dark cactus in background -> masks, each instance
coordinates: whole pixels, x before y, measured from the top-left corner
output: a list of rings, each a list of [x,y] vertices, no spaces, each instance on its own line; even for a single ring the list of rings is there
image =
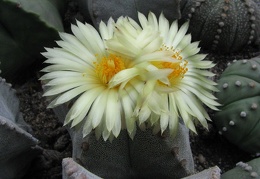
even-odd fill
[[[63,26],[61,18],[59,14],[62,10],[64,4],[63,0],[1,0],[0,3],[0,68],[2,72],[1,75],[9,80],[13,79],[18,76],[17,72],[23,70],[38,59],[42,57],[40,54],[44,49],[44,47],[54,46],[55,44],[54,40],[59,39],[58,31],[63,31]]]
[[[136,20],[137,20],[137,12],[141,12],[147,15],[151,11],[155,13],[158,16],[163,12],[167,19],[171,21],[175,20],[180,18],[180,0],[159,0],[161,1],[155,0],[150,0],[148,4],[146,0],[134,0],[136,1],[125,0],[77,0],[80,9],[86,20],[91,21],[97,27],[101,20],[105,22],[111,17],[115,19],[121,16],[128,16]]]
[[[248,152],[252,153],[256,153],[260,152],[260,84],[260,57],[256,57],[248,60],[245,59],[236,61],[229,65],[226,69],[222,74],[218,82],[218,88],[220,91],[215,95],[219,100],[222,105],[219,112],[215,113],[213,120],[219,130],[219,133],[224,135],[229,141],[235,144],[242,149]]]
[[[192,41],[201,41],[200,46],[201,44],[202,49],[211,52],[217,52],[223,54],[236,53],[249,50],[252,51],[258,51],[260,43],[260,0],[181,0],[181,11],[183,20],[190,20],[190,26],[189,30],[192,35]]]

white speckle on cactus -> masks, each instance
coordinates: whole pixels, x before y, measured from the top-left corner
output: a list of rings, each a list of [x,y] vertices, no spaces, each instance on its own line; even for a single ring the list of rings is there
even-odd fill
[[[235,122],[231,120],[229,123],[230,126],[234,126],[235,124]]]
[[[241,161],[237,163],[236,162],[236,166],[237,166],[241,167],[244,163]]]
[[[248,171],[252,171],[252,166],[248,166],[244,168],[246,169],[244,170]]]
[[[248,63],[247,62],[247,60],[245,59],[241,62],[244,64]]]
[[[251,106],[252,111],[253,110],[257,109],[258,105],[255,103],[254,102]]]
[[[252,67],[253,70],[256,70],[257,68],[256,64],[253,64]]]
[[[235,58],[233,61],[234,63],[238,61],[236,60]]]
[[[228,83],[224,83],[222,87],[224,88],[222,89],[226,89],[228,87]]]
[[[251,177],[255,178],[259,176],[256,172],[251,172],[250,175]]]
[[[218,135],[222,135],[222,131],[217,132],[220,134]]]
[[[227,128],[225,127],[222,128],[223,131],[227,131]]]
[[[251,177],[254,178],[258,177],[259,176],[257,172],[253,171],[251,170],[253,170],[252,166],[251,166],[248,164],[241,161],[236,164],[237,167],[241,167],[241,168],[248,172],[252,171],[250,174]]]
[[[241,82],[240,81],[236,81],[235,84],[238,88],[239,87],[241,86]]]
[[[248,165],[248,164],[241,161],[237,163],[236,166],[243,168],[247,167]]]
[[[245,118],[247,115],[245,111],[243,111],[240,113],[240,117]]]

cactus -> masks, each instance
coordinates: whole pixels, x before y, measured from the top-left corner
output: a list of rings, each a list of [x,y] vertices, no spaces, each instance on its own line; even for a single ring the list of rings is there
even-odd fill
[[[37,145],[38,140],[32,136],[29,132],[31,132],[31,128],[26,124],[19,110],[19,101],[15,95],[15,91],[12,89],[10,84],[6,83],[4,79],[0,77],[0,140],[0,178],[9,179],[17,178],[18,179],[23,176],[30,165],[31,162],[34,158],[40,151]]]
[[[242,162],[239,162],[237,163],[235,168],[228,171],[221,175],[221,179],[235,179],[239,178],[248,179],[253,179],[260,178],[260,158],[256,158],[256,159],[250,161],[246,163]]]
[[[220,179],[221,173],[220,175],[221,171],[218,166],[213,166],[215,167],[212,167],[208,169],[206,169],[200,172],[190,176],[183,178],[181,179]]]
[[[190,19],[190,26],[189,30],[192,35],[194,41],[201,41],[200,45],[201,45],[203,49],[212,52],[219,52],[223,54],[242,52],[245,48],[251,51],[258,51],[260,44],[260,15],[259,0],[189,0],[182,0],[181,5],[182,19]]]
[[[260,109],[259,111],[260,103],[260,57],[256,57],[249,60],[240,60],[236,61],[228,66],[221,76],[218,83],[218,87],[220,91],[216,95],[222,105],[219,112],[215,113],[213,120],[219,130],[219,133],[224,135],[228,140],[247,152],[254,153],[260,152]]]
[[[179,131],[175,139],[170,138],[168,134],[164,133],[162,136],[158,135],[153,135],[150,130],[144,131],[138,130],[134,140],[129,138],[126,130],[121,131],[119,136],[111,142],[107,141],[106,142],[102,139],[96,140],[95,136],[93,132],[84,138],[82,135],[82,129],[76,129],[67,127],[72,140],[73,150],[72,159],[63,159],[63,177],[66,178],[72,177],[76,175],[75,173],[88,177],[94,174],[104,178],[120,178],[143,177],[149,178],[153,177],[176,178],[180,178],[188,175],[194,172],[194,164],[189,142],[189,134],[188,130],[181,122],[179,125]],[[62,123],[68,110],[68,109],[65,105],[55,107],[54,111]],[[77,163],[73,162],[74,159]]]
[[[101,178],[94,174],[90,172],[83,167],[77,163],[71,158],[64,158],[62,162],[63,174],[63,179],[76,179],[81,177],[82,178],[98,179],[102,179]],[[221,173],[220,175],[221,171],[218,166],[215,166],[208,169],[206,169],[198,173],[180,179],[220,179]]]
[[[101,178],[95,175],[87,170],[83,167],[77,163],[71,158],[64,158],[62,162],[63,173],[62,171],[62,173],[63,179],[71,179],[75,178],[76,179],[77,177],[93,179],[101,179]]]
[[[101,20],[106,22],[110,16],[116,19],[120,16],[128,16],[137,21],[137,11],[144,13],[146,16],[152,10],[158,17],[162,11],[168,20],[172,21],[180,18],[180,11],[179,4],[180,0],[174,0],[170,1],[166,0],[154,1],[149,1],[148,4],[146,0],[127,1],[123,0],[117,1],[119,0],[109,0],[111,1],[103,0],[77,0],[79,4],[79,7],[84,16],[88,21],[92,21],[97,28]]]
[[[2,70],[2,76],[7,79],[10,80],[16,77],[15,73],[31,64],[38,58],[40,58],[40,52],[44,50],[43,46],[51,46],[55,45],[54,40],[58,38],[58,31],[63,31],[62,22],[57,9],[54,5],[58,4],[58,1],[53,1],[52,3],[47,0],[1,0],[0,3],[0,37],[1,41],[0,46],[0,67]]]

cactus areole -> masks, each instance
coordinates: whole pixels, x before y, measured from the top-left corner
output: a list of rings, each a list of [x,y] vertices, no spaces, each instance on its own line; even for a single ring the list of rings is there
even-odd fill
[[[231,64],[228,67],[223,73],[220,78],[218,85],[220,91],[216,95],[222,105],[221,111],[217,112],[214,117],[214,121],[219,130],[219,133],[224,135],[228,140],[247,152],[254,153],[260,152],[260,94],[260,57],[256,57],[248,60],[247,59],[235,61]]]

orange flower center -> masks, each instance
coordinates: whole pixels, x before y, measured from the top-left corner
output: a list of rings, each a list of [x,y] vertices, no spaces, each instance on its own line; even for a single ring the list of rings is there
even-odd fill
[[[94,64],[96,67],[95,69],[96,73],[103,83],[107,85],[113,76],[119,72],[125,69],[125,65],[123,59],[119,56],[112,54],[111,54],[107,56],[103,56],[99,62],[94,62]]]
[[[168,78],[171,83],[171,85],[174,85],[180,82],[180,81],[184,76],[185,74],[188,70],[187,66],[188,62],[187,60],[183,60],[182,56],[180,55],[180,51],[176,51],[171,48],[165,47],[165,46],[160,50],[173,50],[174,52],[175,53],[171,57],[179,61],[173,63],[171,62],[153,62],[153,63],[156,67],[160,69],[169,68],[173,70],[171,74],[168,75]],[[158,83],[162,84],[161,82]]]

